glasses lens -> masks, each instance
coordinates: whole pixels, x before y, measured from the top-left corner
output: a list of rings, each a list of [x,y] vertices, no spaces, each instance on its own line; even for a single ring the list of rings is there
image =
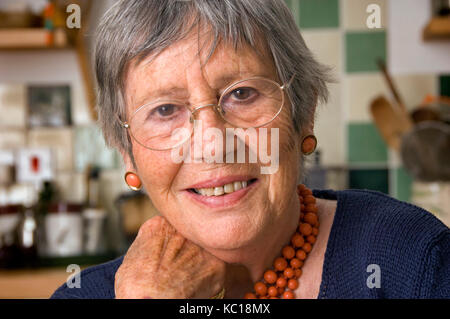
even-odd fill
[[[283,106],[284,98],[283,91],[277,83],[267,79],[255,78],[237,82],[227,89],[222,95],[219,101],[222,110],[221,115],[228,122],[237,127],[243,128],[264,126],[272,121],[278,114]],[[192,114],[187,105],[178,101],[160,101],[144,105],[135,112],[130,121],[130,132],[133,138],[140,144],[145,147],[156,150],[167,150],[176,147],[186,141],[191,135],[193,128],[193,124],[190,120]]]
[[[277,116],[283,105],[284,97],[282,90],[278,84],[269,80],[259,79],[251,79],[238,82],[229,88],[223,93],[219,103],[222,109],[222,115],[226,121],[236,126],[245,128],[250,127],[258,127],[269,123]]]
[[[192,125],[190,121],[190,112],[186,105],[179,102],[167,101],[160,101],[160,102],[148,104],[140,108],[133,116],[130,122],[130,131],[135,140],[143,146],[151,149],[160,150],[169,149],[175,147],[185,141],[189,137],[192,130]]]

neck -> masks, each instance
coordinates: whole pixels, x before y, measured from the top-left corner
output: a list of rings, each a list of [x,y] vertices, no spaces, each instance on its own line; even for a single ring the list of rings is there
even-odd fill
[[[227,298],[242,298],[246,292],[251,291],[255,282],[261,279],[265,270],[271,267],[275,258],[279,256],[283,247],[290,242],[290,238],[294,234],[298,224],[300,209],[297,195],[295,193],[288,206],[284,208],[283,218],[275,225],[262,234],[255,240],[255,244],[247,246],[236,251],[227,251],[213,252],[214,255],[227,263],[227,276],[225,286],[227,293]]]

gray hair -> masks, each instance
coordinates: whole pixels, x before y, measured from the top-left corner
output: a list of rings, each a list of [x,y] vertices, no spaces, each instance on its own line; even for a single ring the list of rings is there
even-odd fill
[[[125,120],[126,114],[124,91],[124,78],[128,64],[136,59],[140,60],[152,54],[157,54],[189,34],[194,26],[207,25],[213,38],[212,54],[219,40],[229,41],[236,48],[241,44],[248,44],[255,49],[262,40],[270,52],[280,80],[285,84],[295,74],[294,80],[287,91],[292,107],[293,125],[297,132],[311,120],[317,102],[327,102],[328,90],[326,85],[331,79],[328,74],[329,69],[316,61],[304,42],[290,10],[282,0],[120,0],[106,12],[98,28],[95,52],[95,66],[98,89],[97,109],[99,121],[107,144],[127,152],[134,163],[131,148],[131,142],[128,134],[122,127],[119,119]]]

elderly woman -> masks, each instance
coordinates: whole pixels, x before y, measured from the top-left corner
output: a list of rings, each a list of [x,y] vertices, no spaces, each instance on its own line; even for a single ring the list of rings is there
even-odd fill
[[[121,152],[127,169],[125,180],[133,190],[143,187],[160,214],[143,224],[135,240],[124,257],[84,270],[81,274],[81,288],[70,288],[65,284],[54,293],[53,298],[402,298],[450,298],[450,230],[430,213],[377,192],[361,190],[311,190],[298,183],[304,174],[304,156],[314,151],[316,140],[313,134],[315,107],[327,99],[328,69],[317,62],[306,46],[288,8],[282,0],[126,0],[117,2],[104,16],[99,28],[95,57],[98,86],[98,113],[106,141]]]

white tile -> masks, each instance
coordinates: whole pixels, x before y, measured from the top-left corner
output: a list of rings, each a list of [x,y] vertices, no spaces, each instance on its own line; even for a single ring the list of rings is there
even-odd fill
[[[24,128],[26,124],[26,88],[24,85],[16,84],[0,84],[0,127],[15,127]]]
[[[67,171],[73,169],[73,134],[71,128],[40,128],[30,130],[28,136],[28,145],[31,147],[46,147],[52,149],[56,156],[56,171]]]
[[[372,74],[366,74],[362,75],[358,74],[347,75],[344,79],[344,104],[346,107],[347,121],[360,121],[364,122],[373,120],[369,108],[371,101],[380,95],[385,95],[389,100],[389,91],[382,77],[379,73],[374,73]]]
[[[315,133],[318,140],[318,144],[317,148],[321,150],[321,161],[323,165],[340,165],[344,163],[345,157],[343,140],[344,142],[344,126],[342,113],[342,109],[340,101],[341,85],[339,84],[334,84],[329,86],[330,92],[330,97],[329,102],[325,105],[319,105],[316,111],[316,118],[314,128]]]
[[[387,36],[387,46],[389,49],[388,59],[387,63],[392,70],[393,74],[437,73],[445,74],[450,72],[450,61],[449,57],[450,47],[450,41],[423,41],[422,35],[424,27],[428,24],[432,11],[431,1],[417,0],[392,0],[387,3],[389,14],[389,26]]]
[[[391,103],[395,103],[393,96],[387,85],[386,81],[380,73],[374,73],[372,74],[357,74],[347,75],[344,79],[344,103],[347,107],[346,111],[348,115],[348,120],[353,121],[372,121],[369,107],[372,100],[380,95],[384,95]],[[411,110],[422,102],[424,98],[427,94],[436,94],[438,90],[438,83],[436,75],[424,74],[419,75],[408,75],[394,76],[393,80],[399,94],[403,100],[407,109]]]
[[[302,35],[308,48],[310,49],[317,59],[320,62],[329,66],[333,68],[335,74],[339,74],[342,69],[342,37],[340,32],[336,29],[337,30],[320,30],[302,31]]]
[[[354,31],[358,30],[363,31],[378,30],[376,29],[370,29],[367,25],[367,20],[373,13],[373,11],[366,12],[369,5],[378,5],[380,12],[381,24],[381,28],[386,28],[388,23],[386,5],[386,0],[342,0],[343,16],[343,25],[346,30],[350,30]]]
[[[402,75],[394,76],[394,79],[397,85],[399,93],[408,109],[412,109],[417,106],[421,104],[426,95],[429,94],[435,95],[438,94],[439,88],[438,79],[437,75],[431,74],[420,74],[416,75]]]

